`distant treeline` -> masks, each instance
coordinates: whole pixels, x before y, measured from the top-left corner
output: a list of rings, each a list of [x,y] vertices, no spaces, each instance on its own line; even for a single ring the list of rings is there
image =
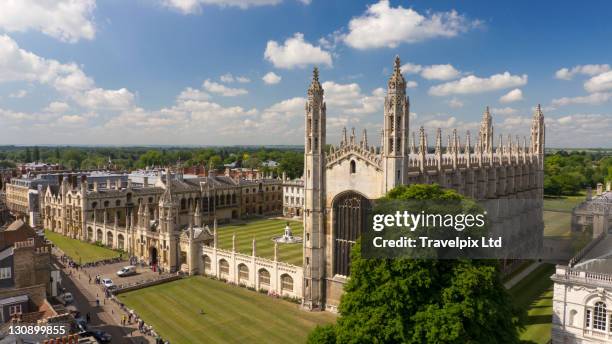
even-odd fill
[[[118,170],[130,170],[148,167],[159,166],[179,165],[184,167],[195,166],[204,166],[209,169],[222,169],[224,164],[236,163],[236,167],[257,168],[265,172],[286,173],[291,178],[296,178],[302,176],[303,166],[303,150],[299,147],[289,147],[275,148],[265,147],[214,147],[210,148],[166,147],[64,147],[33,146],[29,147],[13,146],[0,146],[0,167],[14,167],[17,163],[33,162],[58,163],[70,170],[83,169],[95,169],[106,168],[110,163]],[[266,167],[263,163],[270,160],[277,162],[280,166],[274,167]]]
[[[612,155],[604,150],[598,151],[579,151],[573,150],[569,152],[563,150],[559,150],[552,154],[547,154],[545,158],[545,168],[544,191],[546,195],[575,195],[581,192],[587,187],[595,187],[597,183],[604,183],[612,180]]]

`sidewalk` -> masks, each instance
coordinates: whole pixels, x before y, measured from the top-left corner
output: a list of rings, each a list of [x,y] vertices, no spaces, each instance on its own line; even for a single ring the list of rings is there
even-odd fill
[[[109,299],[105,299],[103,290],[100,285],[95,284],[92,277],[92,281],[90,285],[89,281],[89,277],[84,271],[66,267],[58,261],[58,265],[62,266],[62,286],[74,294],[75,300],[74,304],[84,317],[88,312],[91,317],[90,328],[106,331],[113,336],[112,343],[123,343],[134,344],[155,343],[155,337],[147,336],[138,331],[137,323],[132,319],[132,324],[121,325],[121,316],[124,315],[127,317],[127,313],[120,308],[119,305]],[[100,306],[96,306],[96,299],[100,300]]]
[[[540,266],[542,263],[536,261],[508,281],[504,283],[504,287],[508,290],[515,286],[517,284],[523,279]]]

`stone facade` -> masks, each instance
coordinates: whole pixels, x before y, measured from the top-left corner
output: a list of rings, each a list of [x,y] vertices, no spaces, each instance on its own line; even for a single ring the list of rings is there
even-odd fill
[[[612,196],[611,183],[608,181],[605,192],[601,183],[597,184],[597,192],[595,197],[591,197],[591,190],[588,191],[587,199],[583,202],[575,207],[572,212],[572,229],[576,231],[592,230],[593,236],[595,238],[603,233],[610,233],[612,230]]]
[[[304,183],[303,179],[288,180],[283,178],[284,181],[282,186],[283,188],[283,216],[288,217],[296,217],[301,218],[303,217],[304,199]]]
[[[495,229],[507,233],[515,241],[506,245],[522,252],[535,251],[542,246],[543,224],[542,212],[543,198],[544,117],[539,105],[533,115],[530,144],[525,137],[522,144],[510,138],[504,143],[500,137],[498,146],[494,147],[492,118],[487,107],[483,115],[480,131],[474,146],[469,131],[463,145],[455,129],[448,138],[448,144],[443,149],[441,129],[437,130],[433,150],[431,154],[425,130],[421,126],[409,141],[409,99],[406,95],[406,82],[400,71],[400,60],[396,58],[393,74],[389,80],[387,93],[384,104],[383,123],[380,146],[370,145],[365,128],[359,140],[353,129],[349,135],[344,128],[339,145],[326,150],[326,106],[317,68],[309,88],[305,111],[304,224],[304,285],[303,307],[310,309],[324,309],[335,311],[350,271],[349,251],[356,239],[365,213],[375,199],[379,198],[395,186],[419,183],[436,183],[477,200],[487,211]]]
[[[205,224],[212,224],[215,219],[222,223],[247,217],[280,214],[282,210],[282,191],[280,179],[238,180],[225,176],[192,177],[187,179],[180,173],[166,173],[164,178],[158,179],[155,184],[125,182],[119,179],[99,185],[95,181],[92,186],[85,177],[79,184],[65,178],[58,187],[50,186],[44,189],[41,205],[44,228],[81,240],[101,243],[112,248],[125,251],[130,255],[150,262],[166,270],[177,271],[186,261],[186,251],[181,248],[180,237],[191,229],[202,229]]]
[[[612,237],[603,232],[575,257],[571,260],[569,266],[558,265],[554,274],[551,278],[554,283],[552,330],[551,337],[553,344],[562,343],[607,343],[612,342],[612,267],[609,262],[609,258],[612,251]]]

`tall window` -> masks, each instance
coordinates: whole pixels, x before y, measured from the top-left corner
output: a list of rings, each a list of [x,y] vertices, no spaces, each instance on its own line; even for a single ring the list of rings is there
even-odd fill
[[[248,280],[249,278],[249,271],[247,266],[243,264],[239,265],[239,280]]]
[[[586,328],[590,328],[591,324],[591,310],[586,310],[586,317],[585,322],[586,326],[585,326]]]
[[[337,198],[334,202],[334,245],[333,268],[334,274],[349,276],[350,272],[350,252],[352,247],[355,243],[363,226],[365,226],[367,217],[370,207],[370,203],[365,197],[353,192],[349,192]]]
[[[352,174],[356,173],[356,162],[353,160],[351,160],[350,165],[350,173]]]
[[[606,331],[606,307],[605,303],[601,302],[597,302],[595,305],[594,309],[593,320],[593,329]]]
[[[219,262],[219,270],[222,275],[226,275],[229,274],[229,264],[226,260],[222,259]]]

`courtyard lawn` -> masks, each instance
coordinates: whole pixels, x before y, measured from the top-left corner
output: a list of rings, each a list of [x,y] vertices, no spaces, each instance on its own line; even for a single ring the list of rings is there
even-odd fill
[[[236,250],[241,253],[248,254],[252,254],[252,239],[256,238],[256,256],[273,259],[274,255],[274,243],[272,239],[274,237],[283,235],[285,226],[289,222],[293,235],[303,237],[303,225],[301,221],[278,219],[264,219],[250,221],[245,224],[232,224],[218,227],[218,244],[220,249],[232,250],[232,237],[235,232],[236,236]],[[296,244],[278,244],[278,260],[299,266],[302,266],[303,256],[303,247],[301,242]]]
[[[515,305],[528,311],[525,325],[525,329],[521,332],[520,337],[524,343],[548,343],[551,337],[553,283],[550,278],[554,271],[554,265],[550,264],[543,264],[536,269],[516,285],[510,289],[510,293],[514,299]]]
[[[173,343],[305,343],[309,332],[317,325],[335,322],[335,316],[327,312],[309,312],[300,310],[298,305],[235,286],[228,285],[222,282],[199,276],[189,278],[118,295],[119,299],[129,307],[133,309],[164,338]]]
[[[48,230],[45,230],[45,236],[56,246],[77,263],[87,263],[120,256],[120,252],[103,247],[97,246],[93,244],[70,238]]]

